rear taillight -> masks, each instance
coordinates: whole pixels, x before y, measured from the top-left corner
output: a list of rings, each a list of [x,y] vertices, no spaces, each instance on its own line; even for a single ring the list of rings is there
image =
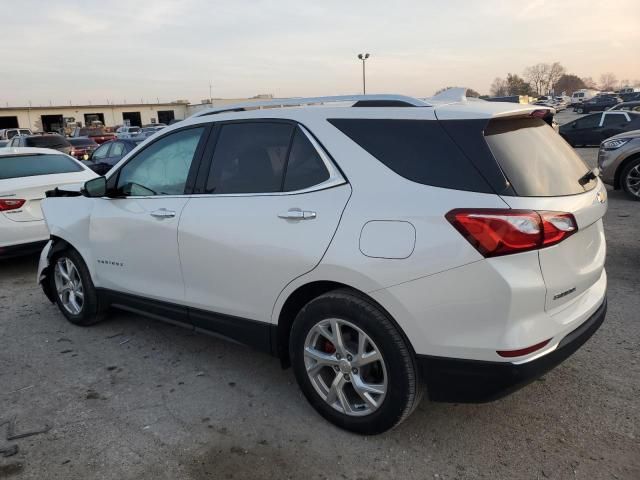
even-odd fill
[[[568,213],[558,212],[503,209],[455,209],[446,214],[447,219],[484,257],[494,257],[532,250],[550,246],[558,243],[577,231],[577,226],[574,216]]]
[[[25,199],[0,199],[0,211],[6,211],[18,209],[25,203]]]

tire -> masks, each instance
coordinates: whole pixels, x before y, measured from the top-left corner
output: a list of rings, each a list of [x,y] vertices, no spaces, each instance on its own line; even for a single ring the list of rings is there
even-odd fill
[[[582,107],[578,107],[576,110],[576,111],[578,114],[587,113]]]
[[[636,184],[630,185],[632,179],[640,179],[640,158],[636,158],[626,165],[621,172],[620,177],[620,184],[627,195],[631,198],[637,201],[640,201],[640,185],[638,185],[637,190],[633,188]]]
[[[52,259],[48,280],[59,309],[68,320],[75,325],[86,326],[92,325],[103,319],[105,309],[100,304],[97,293],[86,265],[80,254],[72,249],[67,249],[56,254]],[[72,282],[68,282],[61,272],[65,272]],[[70,301],[73,295],[74,301]]]
[[[423,392],[423,386],[413,350],[388,315],[371,300],[356,292],[347,289],[329,292],[311,301],[298,313],[292,328],[289,347],[293,370],[300,388],[311,405],[328,421],[343,429],[366,435],[380,434],[396,426],[408,417],[420,402]],[[344,350],[335,339],[335,331],[340,331]],[[363,349],[359,347],[361,338],[366,338]],[[373,360],[375,351],[379,353],[379,360]],[[369,357],[365,360],[360,357],[363,352]],[[319,352],[322,361],[316,361]],[[334,383],[338,387],[332,390]]]

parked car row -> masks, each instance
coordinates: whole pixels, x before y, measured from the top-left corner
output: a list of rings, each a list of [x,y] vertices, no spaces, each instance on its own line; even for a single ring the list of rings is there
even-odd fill
[[[71,153],[72,145],[64,136],[57,134],[47,134],[45,135],[14,135],[6,146],[6,147],[11,148],[25,147],[54,149],[67,154]]]
[[[616,95],[604,94],[594,97],[579,104],[574,107],[574,111],[578,113],[587,113],[595,111],[602,111],[607,110],[623,102],[622,98]]]
[[[567,108],[570,104],[570,100],[568,97],[558,96],[554,97],[550,96],[541,96],[532,104],[536,105],[545,106],[553,108],[558,112],[563,110]]]

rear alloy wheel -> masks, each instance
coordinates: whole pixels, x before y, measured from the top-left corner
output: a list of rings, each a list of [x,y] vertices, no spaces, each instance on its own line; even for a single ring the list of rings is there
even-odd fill
[[[292,366],[299,385],[311,405],[327,420],[344,429],[363,434],[377,434],[393,428],[404,420],[419,403],[422,395],[422,384],[414,354],[393,322],[384,311],[369,298],[350,290],[336,290],[325,294],[309,302],[297,315],[292,328],[290,342],[290,354]]]
[[[344,414],[354,416],[368,415],[378,409],[384,400],[388,387],[388,380],[384,360],[377,346],[364,331],[348,321],[333,318],[318,322],[309,332],[305,341],[304,352],[304,361],[308,377],[316,391],[331,407]]]
[[[581,114],[584,113],[584,109],[581,107],[579,107],[576,109],[577,113]]]
[[[627,164],[621,173],[621,183],[624,190],[632,199],[640,201],[640,158],[631,161],[628,165]]]
[[[80,255],[74,249],[60,252],[52,258],[49,277],[52,291],[55,292],[57,305],[61,311],[70,322],[78,325],[87,326],[102,320],[104,308],[99,305],[98,296],[85,263]]]

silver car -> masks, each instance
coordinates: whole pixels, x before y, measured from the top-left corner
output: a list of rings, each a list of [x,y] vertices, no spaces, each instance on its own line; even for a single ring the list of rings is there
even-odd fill
[[[640,200],[640,130],[634,130],[616,135],[607,139],[601,143],[598,156],[598,165],[600,169],[602,180],[616,189],[622,189],[632,198],[636,200]]]

